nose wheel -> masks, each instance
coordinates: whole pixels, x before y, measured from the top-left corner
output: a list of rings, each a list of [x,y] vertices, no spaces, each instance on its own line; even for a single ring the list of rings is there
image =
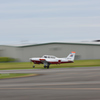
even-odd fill
[[[33,65],[33,68],[35,68],[35,65]]]

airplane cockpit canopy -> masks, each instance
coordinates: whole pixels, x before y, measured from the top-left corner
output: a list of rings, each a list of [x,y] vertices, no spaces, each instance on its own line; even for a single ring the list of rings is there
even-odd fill
[[[57,57],[50,55],[45,55],[41,58],[50,58],[55,59]]]

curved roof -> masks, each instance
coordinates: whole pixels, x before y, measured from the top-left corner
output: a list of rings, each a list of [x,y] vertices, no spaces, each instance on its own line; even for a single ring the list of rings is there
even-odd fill
[[[100,46],[100,42],[52,42],[48,43],[45,43],[35,44],[21,45],[0,45],[3,46],[15,47],[24,48],[22,47],[26,47],[39,46],[45,45],[56,44],[61,44],[74,45],[95,45]]]

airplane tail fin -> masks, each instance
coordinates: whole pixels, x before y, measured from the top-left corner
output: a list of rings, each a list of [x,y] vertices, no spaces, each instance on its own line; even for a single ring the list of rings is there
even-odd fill
[[[68,60],[73,61],[74,61],[75,56],[75,52],[73,50],[67,57]]]

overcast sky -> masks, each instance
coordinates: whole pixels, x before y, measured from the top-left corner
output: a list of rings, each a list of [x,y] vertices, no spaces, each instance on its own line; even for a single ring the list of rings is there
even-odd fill
[[[0,44],[5,44],[20,43],[24,42],[31,43],[53,42],[58,41],[58,42],[65,41],[63,42],[72,41],[90,41],[98,39],[100,39],[100,0],[0,0]]]

